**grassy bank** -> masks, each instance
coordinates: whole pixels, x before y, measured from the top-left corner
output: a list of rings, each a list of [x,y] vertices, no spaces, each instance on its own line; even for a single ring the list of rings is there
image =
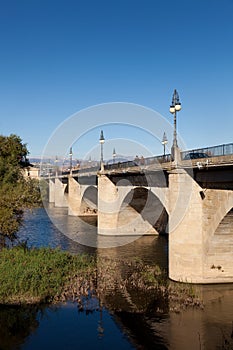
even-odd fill
[[[35,249],[28,249],[23,246],[0,250],[0,304],[28,304],[46,302],[55,302],[69,300],[77,301],[81,309],[84,302],[87,306],[87,300],[94,297],[98,299],[110,309],[115,310],[127,309],[133,312],[167,312],[168,310],[178,312],[187,307],[202,307],[200,300],[198,299],[192,286],[169,283],[166,274],[157,266],[146,265],[138,259],[120,260],[103,257],[94,258],[86,255],[75,255],[56,249],[45,248]],[[118,305],[117,300],[122,300]]]
[[[94,266],[93,260],[89,257],[85,255],[79,255],[75,256],[60,250],[47,248],[33,249],[26,249],[22,247],[15,247],[11,249],[3,249],[0,253],[0,303],[5,304],[31,303],[46,302],[51,302],[60,297],[65,287],[77,271],[84,278],[88,278]]]

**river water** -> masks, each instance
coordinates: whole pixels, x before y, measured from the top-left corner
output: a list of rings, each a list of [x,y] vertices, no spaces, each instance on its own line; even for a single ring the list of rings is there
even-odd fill
[[[81,311],[75,303],[69,302],[51,306],[46,305],[39,307],[30,306],[30,308],[18,307],[6,307],[0,306],[0,350],[23,349],[55,349],[59,350],[80,349],[145,349],[198,350],[233,349],[233,284],[220,285],[194,286],[195,290],[201,297],[204,303],[204,309],[190,308],[178,313],[169,311],[166,307],[161,308],[158,300],[152,298],[149,302],[150,307],[144,312],[132,312],[132,302],[135,307],[144,303],[143,296],[136,293],[119,292],[116,287],[116,293],[105,298],[100,302],[94,299],[92,307]],[[29,246],[43,246],[58,247],[76,254],[85,253],[95,255],[116,257],[122,259],[135,258],[140,259],[146,264],[157,264],[163,269],[167,269],[168,245],[167,238],[160,236],[144,236],[128,244],[112,248],[96,248],[77,243],[61,233],[51,222],[46,212],[42,207],[35,210],[26,212],[24,224],[19,233],[22,240],[27,240]],[[65,209],[59,208],[50,208],[54,215],[66,225],[76,227],[78,232],[83,236],[85,227],[80,219],[73,217],[68,217]],[[96,237],[96,228],[93,224],[91,235]]]

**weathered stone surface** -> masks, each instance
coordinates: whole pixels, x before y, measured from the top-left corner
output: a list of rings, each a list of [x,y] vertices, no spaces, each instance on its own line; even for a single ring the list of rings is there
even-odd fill
[[[233,217],[231,210],[233,206],[233,190],[221,190],[209,189],[204,191],[187,173],[178,172],[174,171],[169,177],[170,205],[178,207],[176,214],[184,209],[184,202],[187,206],[182,219],[176,221],[176,227],[174,224],[174,219],[170,216],[171,223],[169,234],[169,275],[171,279],[178,281],[197,283],[216,283],[233,282]],[[182,185],[177,192],[177,183],[182,183]],[[187,201],[187,191],[190,195]]]
[[[65,194],[65,189],[67,185],[67,184],[62,183],[61,179],[60,178],[56,178],[55,181],[55,197],[54,195],[55,201],[55,207],[67,207],[67,196]]]

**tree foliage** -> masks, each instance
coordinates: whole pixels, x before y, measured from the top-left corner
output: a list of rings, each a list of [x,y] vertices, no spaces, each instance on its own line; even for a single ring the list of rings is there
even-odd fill
[[[23,208],[32,207],[36,205],[40,202],[40,196],[38,183],[34,180],[30,179],[24,180],[22,168],[28,165],[26,158],[28,151],[25,143],[23,145],[21,138],[16,135],[12,135],[8,136],[0,136],[0,235],[5,236],[11,239],[14,239],[19,228],[22,222]]]

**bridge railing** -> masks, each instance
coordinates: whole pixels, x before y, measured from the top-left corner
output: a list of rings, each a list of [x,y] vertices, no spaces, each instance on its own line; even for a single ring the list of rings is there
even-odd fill
[[[73,170],[72,169],[72,173],[73,175],[77,174],[90,173],[96,172],[100,170],[100,166],[96,166],[98,165],[90,167],[85,167]],[[70,173],[70,171],[66,171],[64,172],[63,170],[62,174],[65,175],[69,175]]]
[[[170,162],[172,161],[171,154],[164,154],[166,155],[162,155],[151,157],[149,157],[145,158],[145,160],[144,164],[147,165],[159,163],[159,164],[164,163]]]
[[[104,167],[105,170],[124,169],[132,167],[136,167],[145,166],[156,164],[161,164],[171,162],[172,160],[171,154],[164,154],[166,155],[153,156],[155,157],[140,158],[129,161],[112,163],[113,164],[105,164]],[[216,146],[196,149],[184,151],[181,152],[181,159],[185,159],[189,154],[197,154],[197,158],[202,158],[198,156],[203,154],[207,157],[225,156],[233,154],[233,142],[228,144],[224,144]],[[80,168],[72,171],[72,175],[78,174],[82,174],[98,172],[100,169],[100,165],[94,165],[96,166]],[[64,175],[68,175],[70,171],[61,173]]]
[[[233,154],[233,143],[228,143],[230,144],[224,144],[211,147],[202,148],[191,150],[181,152],[181,159],[185,159],[186,156],[187,158],[189,154],[203,154],[207,157],[212,157],[229,155]]]
[[[106,170],[123,169],[132,167],[136,167],[145,166],[153,164],[159,164],[166,163],[171,161],[171,155],[169,154],[164,154],[166,155],[155,156],[153,157],[141,158],[130,161],[118,162],[104,165],[104,169]],[[95,166],[80,168],[75,170],[71,170],[73,175],[78,174],[90,173],[97,172],[100,170],[100,165]],[[65,175],[69,175],[71,171],[63,171],[62,174]]]
[[[109,170],[119,169],[131,167],[138,166],[138,163],[134,161],[126,161],[122,162],[118,162],[110,164],[106,164],[104,165],[104,169]]]
[[[143,158],[135,159],[131,161],[120,162],[109,164],[107,164],[104,166],[105,170],[110,170],[126,168],[141,166],[145,166],[147,165],[154,164],[163,163],[171,161],[171,155],[169,154],[165,154],[167,155],[158,156]]]

